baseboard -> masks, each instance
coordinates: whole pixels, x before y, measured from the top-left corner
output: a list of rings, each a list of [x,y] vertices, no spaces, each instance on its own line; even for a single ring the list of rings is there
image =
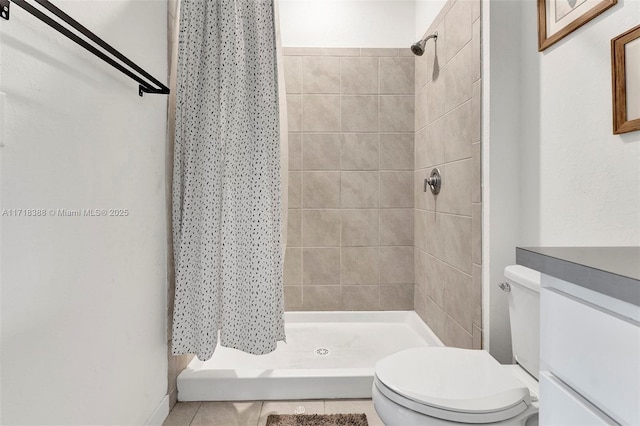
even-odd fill
[[[169,395],[165,395],[165,396],[161,401],[147,421],[145,422],[145,426],[162,426],[163,423],[168,416],[170,410]]]

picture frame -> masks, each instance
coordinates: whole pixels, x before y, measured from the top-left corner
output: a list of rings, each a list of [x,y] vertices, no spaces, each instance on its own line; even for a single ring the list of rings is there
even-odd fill
[[[541,52],[616,4],[618,0],[538,0],[538,50]]]
[[[623,33],[611,40],[612,71],[613,119],[613,134],[621,134],[640,130],[640,24]]]

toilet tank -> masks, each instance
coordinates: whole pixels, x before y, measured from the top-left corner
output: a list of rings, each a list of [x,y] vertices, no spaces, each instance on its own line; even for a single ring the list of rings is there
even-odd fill
[[[538,378],[539,368],[539,323],[540,315],[539,311],[540,291],[540,272],[518,265],[513,265],[505,268],[504,274],[509,287],[508,298],[512,343],[512,349],[515,360],[519,364],[534,377]]]

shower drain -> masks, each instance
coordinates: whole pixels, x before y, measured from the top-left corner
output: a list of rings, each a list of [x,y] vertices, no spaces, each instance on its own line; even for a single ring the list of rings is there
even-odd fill
[[[325,348],[319,348],[315,350],[316,355],[321,356],[325,356],[329,354],[330,353],[329,349]]]

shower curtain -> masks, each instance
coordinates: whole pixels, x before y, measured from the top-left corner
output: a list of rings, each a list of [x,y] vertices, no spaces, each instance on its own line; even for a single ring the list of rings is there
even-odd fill
[[[273,351],[284,337],[282,272],[286,213],[286,178],[286,125],[286,107],[284,103],[281,63],[278,59],[275,7],[273,0],[180,0],[179,33],[174,98],[170,100],[170,110],[175,106],[174,156],[172,191],[172,214],[175,273],[175,293],[172,338],[172,354],[195,353],[201,361],[211,358],[219,336],[221,345],[254,354],[264,354]]]

